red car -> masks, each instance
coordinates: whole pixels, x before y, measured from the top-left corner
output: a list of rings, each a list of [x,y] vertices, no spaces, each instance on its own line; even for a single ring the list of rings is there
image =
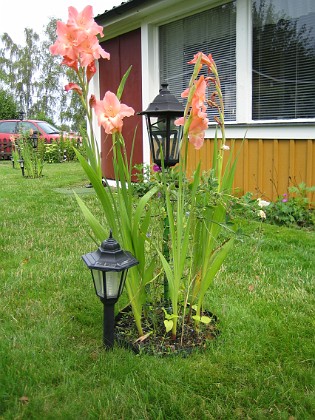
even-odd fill
[[[0,120],[0,159],[8,159],[11,157],[12,143],[12,137],[17,138],[20,133],[33,131],[33,134],[37,134],[40,138],[44,138],[46,143],[50,143],[54,140],[58,139],[62,136],[68,138],[76,138],[80,141],[80,136],[76,136],[73,134],[70,135],[62,132],[58,129],[49,123],[44,121],[34,120],[20,120]]]

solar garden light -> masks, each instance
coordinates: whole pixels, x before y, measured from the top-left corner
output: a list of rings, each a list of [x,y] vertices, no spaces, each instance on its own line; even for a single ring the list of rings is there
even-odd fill
[[[183,130],[183,126],[175,126],[174,120],[184,115],[184,107],[168,89],[168,83],[162,83],[159,93],[145,111],[140,112],[139,115],[145,115],[153,162],[160,167],[162,159],[161,154],[161,149],[163,154],[165,168],[175,166],[179,161],[180,146]]]
[[[32,144],[33,148],[36,149],[37,149],[38,143],[38,132],[34,131],[30,137]]]
[[[19,162],[22,173],[23,178],[25,174],[24,170],[25,172],[24,165],[24,160],[25,159],[21,158],[17,161]]]
[[[103,304],[104,308],[103,337],[103,343],[105,348],[109,349],[113,348],[114,342],[114,306],[122,293],[124,287],[128,269],[140,263],[130,252],[122,250],[118,242],[112,236],[111,230],[110,235],[108,239],[103,241],[99,248],[95,251],[82,256],[83,260],[91,272],[96,294],[100,299]]]

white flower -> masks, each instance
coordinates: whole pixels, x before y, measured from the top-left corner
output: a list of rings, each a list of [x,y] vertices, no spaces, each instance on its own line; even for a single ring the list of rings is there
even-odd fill
[[[262,208],[265,207],[269,206],[270,202],[263,200],[262,201],[259,197],[257,200],[258,204],[258,206]]]
[[[264,211],[263,210],[259,210],[258,213],[259,217],[263,219],[266,219],[266,215]]]
[[[221,149],[224,150],[230,150],[230,147],[228,145],[224,144],[225,145],[222,145]]]

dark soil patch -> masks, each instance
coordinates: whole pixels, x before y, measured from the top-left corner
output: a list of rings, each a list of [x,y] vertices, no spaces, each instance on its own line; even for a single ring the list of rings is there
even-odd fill
[[[173,340],[170,332],[166,334],[164,323],[165,318],[162,309],[156,309],[154,312],[154,321],[148,322],[143,321],[143,336],[139,337],[131,309],[128,307],[119,313],[116,318],[115,329],[115,339],[118,344],[122,346],[130,349],[137,354],[147,354],[159,356],[172,355],[179,355],[186,356],[196,350],[202,350],[206,349],[210,342],[214,340],[219,334],[218,323],[217,317],[209,311],[204,311],[203,315],[211,318],[211,322],[207,324],[199,323],[199,331],[196,331],[194,322],[191,320],[187,324],[188,316],[185,320],[184,328],[179,324],[177,330],[177,338]],[[153,317],[151,313],[150,319]]]

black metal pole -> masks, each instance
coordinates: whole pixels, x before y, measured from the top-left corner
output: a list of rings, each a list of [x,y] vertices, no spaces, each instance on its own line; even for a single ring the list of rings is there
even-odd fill
[[[114,345],[114,326],[115,322],[114,311],[114,303],[103,302],[104,310],[103,334],[103,343],[106,349],[112,349]]]

